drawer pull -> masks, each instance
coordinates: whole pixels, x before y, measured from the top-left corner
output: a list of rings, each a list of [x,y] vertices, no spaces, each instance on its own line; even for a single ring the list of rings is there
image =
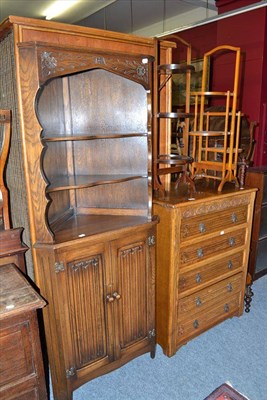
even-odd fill
[[[110,295],[110,294],[106,296],[106,299],[108,303],[110,303],[114,302],[115,298],[114,299],[113,295]]]
[[[203,250],[204,249],[201,248],[197,249],[197,256],[198,258],[202,258],[204,255]]]
[[[119,300],[121,297],[121,296],[118,292],[114,292],[112,295],[115,300]]]
[[[193,326],[196,330],[199,326],[199,324],[198,320],[196,320],[193,322]]]
[[[201,279],[201,274],[199,273],[197,273],[195,279],[196,283],[201,283],[202,277]]]
[[[227,290],[228,292],[232,292],[233,291],[233,287],[231,283],[227,284]]]
[[[198,297],[196,300],[196,306],[198,307],[202,305],[202,302],[200,298]]]
[[[233,237],[229,238],[229,243],[230,247],[233,247],[235,244],[235,239],[236,238]]]
[[[224,306],[224,310],[225,312],[229,312],[229,308],[230,309],[228,304],[225,304]]]
[[[200,223],[199,226],[199,232],[201,233],[205,233],[206,231],[206,227],[204,223]]]
[[[236,213],[233,213],[231,216],[231,221],[234,223],[236,223],[238,219]]]
[[[228,263],[228,269],[232,269],[233,268],[233,264],[231,260],[229,260]]]

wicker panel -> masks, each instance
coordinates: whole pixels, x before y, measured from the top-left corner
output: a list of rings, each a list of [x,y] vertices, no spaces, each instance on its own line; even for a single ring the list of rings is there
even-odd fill
[[[1,42],[0,49],[0,108],[5,109],[10,109],[12,112],[12,127],[10,151],[7,166],[6,175],[7,185],[10,192],[10,200],[11,220],[13,228],[23,227],[24,229],[22,241],[30,247],[31,245],[29,229],[25,181],[23,167],[22,142],[20,132],[20,124],[17,97],[16,77],[14,53],[14,42],[13,33],[11,33]],[[27,271],[30,277],[34,279],[33,267],[31,251],[27,250],[26,257]]]

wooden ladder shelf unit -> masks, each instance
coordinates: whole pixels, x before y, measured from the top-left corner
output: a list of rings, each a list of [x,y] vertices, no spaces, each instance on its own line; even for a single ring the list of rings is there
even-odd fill
[[[188,133],[191,140],[191,155],[194,160],[191,167],[193,180],[202,177],[219,181],[218,191],[220,192],[226,182],[234,182],[238,188],[237,169],[239,149],[239,139],[241,119],[242,114],[237,109],[238,87],[240,63],[240,48],[227,45],[221,45],[204,54],[202,80],[202,87],[200,92],[191,92],[191,96],[194,96],[195,104],[192,130]],[[222,52],[234,52],[235,60],[233,86],[233,90],[219,91],[206,91],[209,73],[208,69],[211,62],[211,58]],[[223,111],[206,111],[207,103],[214,101],[223,101],[224,104]],[[219,131],[211,129],[211,121],[217,118],[224,119],[224,129]]]

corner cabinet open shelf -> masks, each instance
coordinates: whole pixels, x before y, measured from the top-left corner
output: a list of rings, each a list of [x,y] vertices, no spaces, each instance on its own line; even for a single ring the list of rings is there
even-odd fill
[[[152,39],[83,27],[10,16],[0,27],[0,58],[4,61],[0,82],[5,95],[1,101],[1,108],[12,109],[13,130],[12,135],[13,142],[8,168],[12,218],[17,222],[22,215],[25,232],[30,232],[29,251],[33,259],[34,279],[48,305],[43,310],[45,331],[54,400],[71,400],[75,389],[92,379],[118,368],[141,354],[148,353],[153,357],[155,353],[155,248],[157,218],[152,215],[152,135],[151,112],[152,72],[154,68],[154,43]],[[170,61],[172,44],[161,42],[162,57],[166,63]],[[23,159],[23,165],[18,172],[20,187],[18,191],[18,179],[13,179],[16,161]]]
[[[34,243],[59,243],[66,240],[70,240],[101,232],[99,225],[106,231],[151,221],[151,168],[149,155],[151,151],[151,105],[150,86],[153,58],[149,56],[115,53],[59,46],[50,46],[40,43],[21,43],[19,47],[20,59],[23,66],[20,72],[22,97],[26,99],[25,107],[31,107],[32,118],[24,123],[30,191],[36,195],[31,197],[34,217],[38,224],[35,234]],[[82,215],[87,219],[84,225]],[[31,87],[29,92],[29,80]]]

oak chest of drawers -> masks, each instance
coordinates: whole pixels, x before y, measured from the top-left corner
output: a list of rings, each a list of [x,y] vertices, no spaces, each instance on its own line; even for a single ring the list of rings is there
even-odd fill
[[[232,190],[221,193],[197,191],[193,198],[171,192],[163,198],[154,198],[154,213],[160,217],[160,222],[158,226],[156,287],[157,291],[156,317],[157,321],[157,340],[166,355],[173,356],[179,347],[206,330],[232,316],[240,316],[243,312],[246,280],[255,190]]]

